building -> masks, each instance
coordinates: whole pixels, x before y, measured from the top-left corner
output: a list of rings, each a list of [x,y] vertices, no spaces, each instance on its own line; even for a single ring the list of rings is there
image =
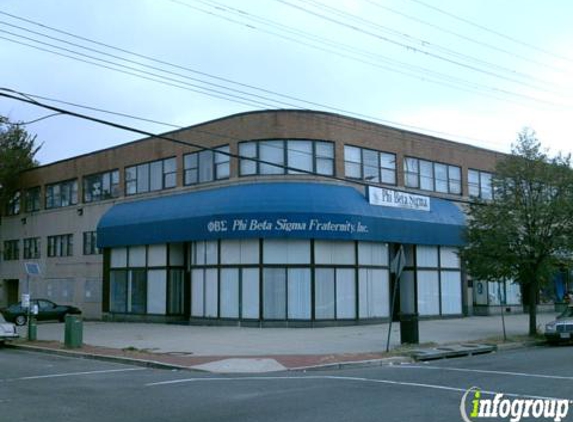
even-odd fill
[[[265,326],[306,326],[365,323],[389,319],[394,291],[398,292],[393,314],[417,312],[424,318],[466,315],[484,298],[483,283],[479,293],[464,274],[455,251],[463,242],[464,204],[473,197],[491,198],[491,171],[501,153],[330,113],[295,110],[273,110],[239,114],[164,134],[165,139],[148,138],[35,168],[23,174],[22,187],[2,219],[0,242],[3,248],[0,269],[0,305],[16,301],[29,282],[32,295],[81,306],[86,317],[121,320],[178,321]],[[390,267],[402,245],[407,262],[397,290]],[[39,261],[43,276],[27,279],[23,262]],[[502,287],[509,302],[519,303],[519,293],[512,285]],[[489,305],[487,285],[484,305]]]

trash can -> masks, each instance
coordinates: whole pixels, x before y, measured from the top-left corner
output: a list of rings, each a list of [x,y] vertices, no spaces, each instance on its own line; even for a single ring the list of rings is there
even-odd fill
[[[37,324],[36,320],[33,316],[29,318],[28,323],[28,340],[31,341],[36,341],[37,339]]]
[[[78,348],[82,346],[83,340],[83,322],[80,316],[74,315],[66,315],[65,320],[65,344],[66,348]]]
[[[419,322],[418,313],[412,314],[400,314],[400,328],[401,344],[419,344]]]

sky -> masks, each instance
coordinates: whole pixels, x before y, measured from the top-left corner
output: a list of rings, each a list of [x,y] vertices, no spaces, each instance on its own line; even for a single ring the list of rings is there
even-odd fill
[[[241,0],[1,0],[0,13],[0,93],[20,92],[39,102],[158,134],[245,111],[284,108],[314,109],[332,112],[508,153],[519,132],[526,127],[533,129],[541,142],[552,154],[573,152],[569,127],[573,116],[573,24],[573,2],[567,0]],[[44,164],[142,138],[142,135],[61,114],[45,118],[54,112],[0,96],[0,114],[25,124],[43,145],[36,158]]]

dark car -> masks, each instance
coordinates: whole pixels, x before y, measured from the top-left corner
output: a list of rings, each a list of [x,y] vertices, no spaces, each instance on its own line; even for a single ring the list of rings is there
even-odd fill
[[[36,316],[36,320],[40,321],[51,320],[57,320],[63,323],[67,314],[76,315],[82,313],[80,309],[73,306],[63,305],[59,305],[47,299],[34,299],[30,301],[31,308],[37,305],[38,307],[38,313]],[[20,303],[16,303],[1,311],[7,321],[14,322],[16,325],[21,326],[26,324],[28,316],[28,310],[22,307]]]
[[[573,305],[569,305],[555,320],[545,325],[545,337],[550,343],[565,342],[569,342],[573,340]]]

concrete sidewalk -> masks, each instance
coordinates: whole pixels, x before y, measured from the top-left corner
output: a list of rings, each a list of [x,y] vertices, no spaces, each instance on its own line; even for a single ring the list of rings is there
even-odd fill
[[[85,345],[79,352],[148,360],[189,368],[201,369],[216,372],[259,372],[355,361],[376,360],[388,357],[385,353],[389,324],[322,328],[274,328],[212,327],[132,323],[84,322],[83,340]],[[500,316],[420,321],[420,345],[431,344],[439,345],[469,342],[500,342],[503,338]],[[38,325],[38,342],[33,342],[34,346],[60,349],[64,340],[64,323],[44,323]],[[514,314],[505,316],[507,336],[512,337],[528,334],[528,315]],[[390,347],[395,350],[400,344],[399,323],[393,323]],[[538,314],[538,324],[541,328],[557,314]],[[21,329],[21,335],[25,337],[25,329]]]

